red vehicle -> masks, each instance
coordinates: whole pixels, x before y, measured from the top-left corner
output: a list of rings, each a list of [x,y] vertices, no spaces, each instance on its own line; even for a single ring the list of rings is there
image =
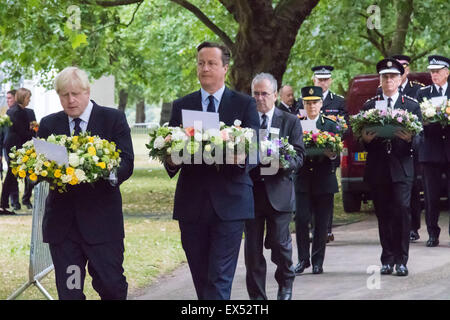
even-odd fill
[[[343,206],[345,212],[355,212],[360,211],[362,201],[370,200],[368,185],[363,182],[364,170],[367,153],[360,144],[356,141],[351,133],[344,139],[344,148],[341,157],[341,179]],[[367,99],[375,96],[379,83],[379,74],[370,74],[368,75],[359,75],[353,78],[350,83],[348,92],[346,96],[346,104],[348,112],[350,116],[358,113]],[[424,84],[428,85],[432,83],[430,73],[411,73],[407,76],[409,80],[415,80]]]

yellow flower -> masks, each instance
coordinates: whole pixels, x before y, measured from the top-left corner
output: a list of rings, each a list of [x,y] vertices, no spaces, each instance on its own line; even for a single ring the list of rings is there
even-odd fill
[[[34,172],[33,174],[31,174],[29,178],[30,178],[31,181],[36,181],[37,180],[37,176]]]
[[[61,171],[62,170],[58,169],[54,171],[54,177],[56,178],[60,178],[61,176]]]
[[[94,141],[94,137],[88,137],[88,141],[91,143],[95,142]]]
[[[74,143],[78,143],[78,136],[73,136],[72,139],[73,144]]]
[[[17,174],[18,170],[16,168],[12,168],[11,170],[13,174],[13,175],[17,176]]]
[[[31,155],[31,158],[36,158],[37,155],[34,151]]]
[[[34,173],[33,172],[33,169],[29,169],[28,172],[30,174]]]
[[[30,155],[33,151],[33,149],[29,149],[26,151],[26,155]]]
[[[25,178],[26,176],[26,172],[24,170],[20,170],[19,173],[19,177],[21,178]]]
[[[94,156],[96,155],[96,151],[95,147],[92,146],[88,148],[88,151],[89,155]]]
[[[28,161],[29,159],[30,158],[26,155],[22,158],[22,162],[24,163]]]
[[[71,178],[73,179],[69,182],[69,184],[74,185],[76,185],[78,182],[78,180],[76,176],[75,175]]]
[[[44,177],[45,177],[49,174],[48,173],[46,170],[42,170],[44,171],[41,171],[40,175]]]
[[[69,175],[73,175],[75,171],[75,169],[71,167],[67,167],[69,168],[66,168],[66,174]]]
[[[44,164],[46,167],[50,167],[51,163],[49,161],[45,161]]]
[[[105,169],[106,167],[106,166],[105,162],[100,162],[95,165],[99,166],[101,169]]]

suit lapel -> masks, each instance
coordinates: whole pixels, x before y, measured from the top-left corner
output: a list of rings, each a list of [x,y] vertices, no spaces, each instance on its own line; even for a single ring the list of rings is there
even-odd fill
[[[69,120],[67,115],[64,111],[60,111],[62,112],[58,113],[58,120],[60,121],[57,121],[55,130],[55,134],[63,134],[69,136],[71,135],[70,131]]]
[[[232,111],[233,105],[231,102],[232,98],[232,92],[226,86],[219,105],[218,112],[220,121],[222,121],[227,124],[232,124],[231,122],[236,120],[232,118],[236,115],[233,109]]]
[[[98,106],[95,102],[91,100],[93,104],[93,107],[89,118],[87,127],[86,131],[91,133],[92,135],[96,135],[95,128],[97,128],[96,123],[98,119],[98,115],[97,117],[98,111]]]

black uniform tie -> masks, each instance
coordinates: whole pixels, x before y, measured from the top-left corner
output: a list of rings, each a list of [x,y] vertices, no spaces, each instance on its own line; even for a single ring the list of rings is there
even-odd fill
[[[388,99],[388,103],[387,108],[390,109],[392,108],[392,98],[389,97]]]
[[[209,103],[207,107],[207,112],[216,112],[214,100],[214,96],[212,95],[211,95],[207,98],[209,99]]]
[[[443,96],[443,88],[441,87],[439,87],[439,95],[442,96]]]
[[[76,136],[78,136],[81,132],[82,131],[80,126],[81,120],[80,118],[77,118],[73,119],[74,122],[75,123],[73,135]]]

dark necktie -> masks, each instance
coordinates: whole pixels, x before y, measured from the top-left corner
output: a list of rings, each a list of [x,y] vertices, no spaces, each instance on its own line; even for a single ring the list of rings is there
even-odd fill
[[[268,115],[264,114],[260,117],[262,117],[261,129],[267,129],[267,116]]]
[[[80,118],[77,118],[73,119],[74,122],[75,123],[73,135],[76,136],[78,136],[81,132],[82,131],[80,126],[81,120]]]
[[[392,108],[392,98],[389,97],[388,100],[387,108],[390,109]]]
[[[208,98],[209,99],[209,103],[207,107],[207,112],[216,112],[214,100],[214,98],[211,94]]]
[[[441,87],[439,87],[439,96],[443,96],[443,88]]]

